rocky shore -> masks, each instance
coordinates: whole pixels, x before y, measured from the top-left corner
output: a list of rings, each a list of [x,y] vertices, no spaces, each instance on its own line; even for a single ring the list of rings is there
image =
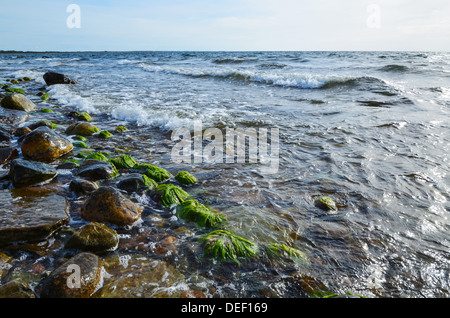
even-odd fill
[[[149,259],[145,254],[121,255],[112,252],[122,249],[141,251],[151,246],[156,255],[170,255],[177,247],[177,233],[190,231],[189,226],[205,228],[209,233],[198,239],[201,250],[192,252],[207,257],[231,262],[239,266],[243,259],[262,257],[267,261],[282,257],[308,262],[307,255],[284,244],[273,243],[262,246],[234,234],[226,226],[226,216],[195,198],[191,190],[199,181],[193,173],[186,171],[169,171],[155,163],[145,161],[147,153],[141,151],[146,137],[140,136],[138,127],[125,126],[121,123],[109,122],[104,118],[55,104],[47,89],[52,85],[77,85],[77,82],[62,74],[48,73],[43,75],[47,85],[43,86],[28,78],[12,79],[0,85],[0,200],[2,208],[0,214],[0,297],[207,297],[203,291],[188,288],[182,273],[163,259]],[[186,221],[187,227],[166,230],[144,230],[135,225],[151,218],[154,229],[161,228],[165,221],[157,211],[164,211]],[[320,201],[324,209],[337,210],[330,198]],[[172,293],[162,292],[158,287],[183,286]]]

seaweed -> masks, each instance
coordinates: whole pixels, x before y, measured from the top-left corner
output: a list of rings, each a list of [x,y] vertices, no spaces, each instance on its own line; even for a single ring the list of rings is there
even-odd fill
[[[131,156],[127,155],[121,155],[121,156],[114,158],[110,159],[109,161],[118,169],[130,169],[134,167],[137,163]]]
[[[225,216],[193,199],[189,199],[181,203],[177,208],[177,216],[183,219],[195,222],[200,226],[208,228],[222,226],[225,222]]]
[[[179,171],[175,177],[175,179],[180,183],[186,185],[191,185],[197,183],[197,180],[195,176],[186,171]]]
[[[238,258],[241,257],[248,258],[255,257],[259,252],[259,246],[249,240],[236,235],[227,230],[216,230],[206,235],[202,236],[201,240],[204,246],[205,255],[213,257],[222,260],[227,260],[232,261],[240,265]]]
[[[189,197],[189,194],[182,189],[174,185],[170,184],[159,184],[153,191],[151,195],[153,199],[161,205],[169,208],[174,205],[178,205],[184,201]]]
[[[157,182],[162,182],[167,180],[173,177],[171,173],[164,169],[150,164],[143,163],[139,163],[135,165],[134,165],[132,169],[137,170],[143,173],[144,173],[150,178],[156,181]]]

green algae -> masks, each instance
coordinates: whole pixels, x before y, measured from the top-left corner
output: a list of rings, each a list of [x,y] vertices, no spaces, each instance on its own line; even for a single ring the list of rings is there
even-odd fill
[[[121,156],[114,158],[110,159],[109,161],[118,169],[130,169],[134,167],[137,163],[131,156],[127,155],[121,155]]]
[[[99,133],[99,137],[104,139],[108,139],[114,136],[113,135],[113,134],[106,130],[101,131]]]
[[[149,177],[157,182],[162,182],[167,180],[173,177],[171,173],[164,169],[150,164],[143,163],[139,163],[132,167],[133,170],[137,170],[141,172],[146,174]]]
[[[128,130],[127,127],[123,126],[119,126],[114,130],[118,133],[121,133],[126,131]]]
[[[197,183],[197,180],[195,176],[186,171],[179,171],[175,177],[175,178],[178,182],[184,185],[191,185]]]
[[[299,260],[306,263],[308,260],[306,254],[299,250],[295,248],[288,246],[284,244],[274,243],[270,243],[265,246],[265,249],[268,255],[273,258],[288,258],[296,260]]]
[[[240,257],[247,258],[255,257],[259,252],[259,246],[249,240],[236,235],[227,230],[216,230],[201,237],[201,240],[204,247],[205,256],[209,256],[221,260],[228,261],[232,261],[240,265],[238,258]]]
[[[177,206],[177,216],[182,219],[188,220],[194,222],[199,226],[209,228],[222,226],[225,222],[225,216],[193,199],[189,199],[181,203]]]
[[[98,152],[95,152],[90,154],[85,158],[88,159],[104,161],[108,162],[109,161],[107,157],[103,154]]]
[[[174,205],[178,205],[184,201],[189,197],[189,194],[182,189],[174,185],[170,184],[160,184],[153,190],[152,197],[154,200],[163,206],[169,208]]]

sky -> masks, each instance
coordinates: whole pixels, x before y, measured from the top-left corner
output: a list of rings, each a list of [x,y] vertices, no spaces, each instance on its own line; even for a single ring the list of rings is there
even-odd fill
[[[356,51],[450,51],[450,0],[273,0],[174,0],[158,1],[148,0],[126,1],[102,0],[96,1],[74,0],[67,1],[45,0],[39,1],[19,0],[1,6],[0,17],[0,50],[39,51],[131,51],[135,50],[176,51]],[[69,10],[74,3],[79,10]]]

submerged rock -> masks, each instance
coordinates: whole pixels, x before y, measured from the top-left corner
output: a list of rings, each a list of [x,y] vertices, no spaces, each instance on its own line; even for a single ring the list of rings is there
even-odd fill
[[[21,159],[14,159],[11,163],[10,172],[10,176],[13,186],[17,188],[20,187],[25,187],[40,183],[55,177],[57,173],[55,169],[51,166],[47,164],[38,162],[33,162]]]
[[[74,256],[62,265],[53,271],[44,281],[41,289],[40,298],[89,298],[98,288],[102,280],[102,267],[101,260],[95,254],[84,252]],[[76,277],[78,273],[80,276]]]
[[[92,193],[81,210],[81,215],[85,220],[95,222],[108,222],[120,226],[131,225],[139,219],[143,208],[126,197],[118,190],[112,187],[101,187]]]
[[[118,173],[115,167],[111,163],[99,160],[90,159],[86,159],[80,166],[77,170],[75,174],[78,176],[85,178],[91,181],[94,181],[110,179],[116,177]]]
[[[155,259],[150,259],[143,255],[133,255],[114,255],[105,259],[104,263],[105,271],[112,276],[105,279],[104,286],[99,292],[99,297],[104,298],[140,298],[144,297],[155,298],[180,298],[183,294],[189,290],[187,283],[183,274],[173,266],[163,261]]]
[[[14,93],[4,97],[1,101],[1,106],[4,108],[22,111],[29,112],[35,109],[36,105],[30,100],[22,94]]]
[[[104,224],[95,222],[83,226],[79,231],[75,232],[71,238],[70,237],[65,246],[67,248],[73,248],[91,252],[99,252],[103,251],[112,250],[116,248],[118,244],[119,240],[117,232]]]
[[[0,123],[10,124],[13,125],[17,125],[24,122],[29,116],[29,114],[23,111],[16,110],[12,109],[8,109],[1,107],[0,108]]]
[[[337,209],[337,208],[336,204],[332,198],[328,197],[321,197],[320,199],[316,200],[315,205],[320,208],[324,210],[331,211],[336,211]]]
[[[25,241],[33,241],[43,239],[47,237],[56,230],[69,222],[69,217],[67,213],[68,208],[68,204],[65,198],[54,193],[48,190],[37,191],[29,191],[27,187],[22,189],[0,190],[0,205],[2,208],[0,211],[0,246],[14,242]]]
[[[66,154],[73,150],[73,145],[69,140],[45,126],[36,129],[27,135],[25,137],[22,142],[21,148],[24,158],[39,161],[50,161]]]
[[[45,81],[48,86],[58,84],[76,84],[78,83],[74,80],[73,80],[66,76],[66,75],[54,72],[48,72],[44,74],[43,77]]]

